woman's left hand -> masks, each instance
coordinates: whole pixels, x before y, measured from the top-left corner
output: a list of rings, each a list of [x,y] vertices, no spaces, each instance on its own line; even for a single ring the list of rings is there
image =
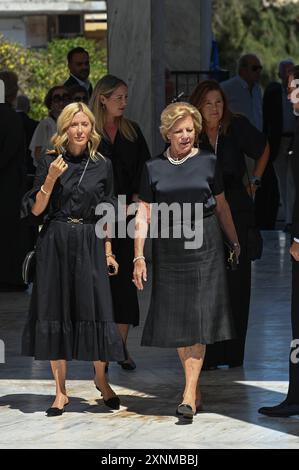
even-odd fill
[[[236,244],[232,243],[232,247],[238,259],[239,257],[241,252],[241,248],[239,244],[240,243]]]
[[[256,193],[257,187],[256,185],[252,184],[247,184],[246,189],[249,196],[254,199]]]
[[[298,262],[299,260],[299,243],[294,241],[293,242],[290,248],[290,253],[294,260]]]
[[[106,259],[107,260],[108,274],[110,276],[114,276],[118,274],[119,265],[113,256],[107,256]],[[113,266],[114,267],[114,271],[113,273],[109,272],[109,266]]]

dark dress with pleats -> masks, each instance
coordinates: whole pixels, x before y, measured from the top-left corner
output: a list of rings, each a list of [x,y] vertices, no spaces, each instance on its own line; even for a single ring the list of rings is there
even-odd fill
[[[144,137],[138,125],[132,122],[137,134],[137,138],[134,142],[127,140],[118,130],[113,144],[105,134],[102,139],[99,150],[103,155],[111,160],[113,168],[115,196],[120,196],[122,195],[126,197],[126,204],[131,204],[133,194],[138,194],[142,169],[145,162],[151,157]],[[119,266],[119,270],[118,275],[110,278],[111,287],[114,311],[114,316],[116,323],[125,324],[130,324],[136,327],[139,323],[139,308],[136,288],[132,282],[133,265],[132,261],[134,257],[134,241],[131,237],[122,238],[118,236],[120,226],[118,223],[115,228],[116,232],[116,236],[112,241],[112,248]],[[123,224],[122,230],[126,230],[126,226],[130,223],[135,216],[128,216],[126,221],[119,222]]]
[[[163,154],[145,164],[140,189],[140,199],[152,204],[151,228],[154,223],[158,224],[157,236],[153,238],[153,273],[151,301],[142,337],[142,345],[161,347],[187,347],[198,343],[207,344],[233,337],[234,333],[228,296],[221,231],[214,210],[216,206],[215,196],[223,191],[222,179],[216,163],[216,156],[209,152],[202,151],[179,165],[173,165]],[[169,236],[163,233],[163,218],[158,216],[154,222],[153,215],[157,207],[155,203],[177,204],[183,209],[183,204],[189,204],[190,212],[190,226],[193,231],[198,220],[196,203],[203,203],[203,241],[195,246],[187,246],[185,242],[192,241],[192,233],[188,234],[184,229],[187,219],[171,216]],[[180,235],[174,229],[182,228]]]
[[[67,153],[64,157],[68,165],[68,169],[56,182],[48,204],[46,217],[42,230],[39,235],[36,248],[36,273],[31,300],[28,320],[23,333],[22,351],[24,355],[29,355],[42,360],[51,360],[66,359],[115,361],[124,359],[123,343],[113,319],[113,309],[105,253],[104,240],[97,237],[95,231],[95,209],[98,204],[104,202],[115,203],[113,195],[113,176],[111,162],[99,155],[97,161],[88,160],[88,153],[75,157]],[[33,189],[26,194],[23,200],[22,217],[41,222],[30,212],[37,194],[47,175],[49,166],[56,156],[45,156],[40,162],[37,169]],[[80,223],[71,222],[69,218],[82,219]],[[78,182],[86,167],[85,174],[79,186]]]
[[[217,159],[222,171],[225,196],[229,204],[241,248],[238,269],[227,272],[228,285],[232,311],[237,337],[229,341],[220,342],[207,347],[205,359],[204,368],[215,367],[219,365],[239,366],[243,365],[250,303],[251,283],[251,262],[248,255],[248,233],[249,227],[255,226],[254,205],[245,188],[244,181],[246,182],[246,170],[245,155],[252,159],[258,159],[262,154],[266,145],[266,137],[252,125],[246,117],[234,115],[227,133],[219,135],[217,150]],[[207,150],[214,151],[204,133],[200,139],[200,146]]]

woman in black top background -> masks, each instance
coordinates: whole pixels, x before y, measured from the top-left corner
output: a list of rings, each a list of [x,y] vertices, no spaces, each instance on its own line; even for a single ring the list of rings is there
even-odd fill
[[[99,149],[102,154],[112,160],[116,196],[122,195],[126,196],[126,205],[137,202],[141,173],[145,161],[151,157],[144,137],[138,125],[123,116],[127,104],[128,88],[124,81],[112,75],[106,75],[97,82],[91,99],[90,106],[96,118],[96,127],[98,132],[102,137]],[[125,343],[126,344],[130,325],[137,326],[139,322],[139,309],[136,289],[132,282],[132,261],[134,257],[134,240],[128,237],[124,238],[118,237],[119,224],[116,228],[116,235],[112,242],[113,252],[116,256],[120,267],[118,275],[111,279],[111,285],[115,319]],[[128,354],[128,358],[121,364],[124,369],[129,370],[135,369],[136,365]],[[129,215],[123,225],[127,225],[134,216]]]
[[[234,115],[229,111],[225,95],[219,84],[213,80],[207,80],[200,83],[193,92],[190,101],[200,112],[203,118],[203,127],[199,139],[199,147],[216,153],[223,175],[225,196],[229,204],[241,247],[241,252],[238,269],[234,271],[228,271],[228,282],[233,316],[238,338],[208,346],[205,361],[205,368],[213,368],[219,365],[239,366],[243,365],[250,301],[251,279],[251,261],[248,255],[248,228],[255,225],[253,199],[254,195],[265,169],[269,156],[269,150],[266,137],[251,124],[246,117],[239,115]],[[245,155],[250,158],[256,160],[253,178],[248,181],[246,168]]]

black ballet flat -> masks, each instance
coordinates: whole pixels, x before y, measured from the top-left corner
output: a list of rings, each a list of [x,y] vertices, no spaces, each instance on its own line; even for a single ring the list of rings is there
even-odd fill
[[[193,418],[195,414],[191,406],[183,403],[179,405],[178,406],[176,410],[176,415],[187,419],[193,419]]]
[[[103,399],[105,405],[111,409],[115,410],[119,410],[120,408],[120,400],[118,396],[113,396],[107,400]],[[101,393],[101,396],[103,396],[102,392],[99,387],[95,384],[96,389]]]
[[[115,410],[119,410],[120,408],[120,400],[118,396],[114,396],[106,400],[103,399],[105,405],[111,409]]]
[[[123,361],[119,361],[118,363],[122,368],[123,369],[129,371],[127,370],[131,370],[131,371],[136,369],[136,365],[134,361],[132,360],[129,362]]]
[[[51,407],[46,410],[46,414],[48,417],[52,417],[61,416],[65,411],[65,407],[70,403],[66,403],[62,409],[61,409],[57,407]]]

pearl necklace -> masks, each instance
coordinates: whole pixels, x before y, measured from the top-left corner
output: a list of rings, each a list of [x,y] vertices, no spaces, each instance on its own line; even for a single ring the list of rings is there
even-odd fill
[[[197,149],[192,149],[192,151],[184,157],[176,160],[171,157],[170,154],[169,147],[166,151],[166,156],[170,163],[174,165],[178,165],[182,164],[188,159],[193,156],[197,153]]]

